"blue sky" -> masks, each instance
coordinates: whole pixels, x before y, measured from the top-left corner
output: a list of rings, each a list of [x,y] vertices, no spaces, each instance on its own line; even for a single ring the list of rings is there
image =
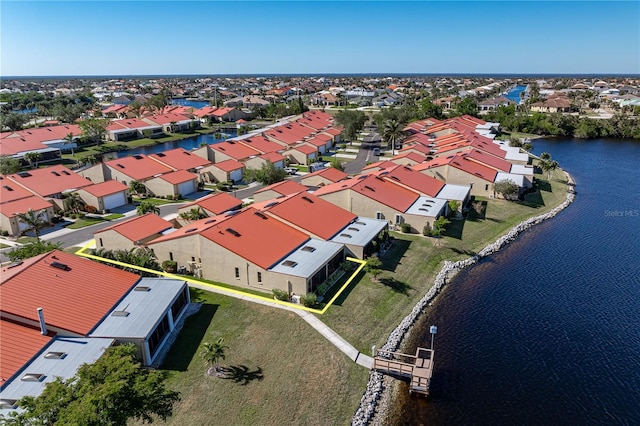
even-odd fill
[[[543,1],[497,2],[472,1],[352,2],[305,2],[131,1],[123,2],[111,1],[39,2],[2,0],[0,4],[0,72],[2,76],[47,75],[109,75],[323,73],[589,73],[640,74],[640,2]]]

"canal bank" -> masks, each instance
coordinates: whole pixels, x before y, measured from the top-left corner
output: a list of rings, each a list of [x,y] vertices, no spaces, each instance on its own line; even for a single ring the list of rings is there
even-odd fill
[[[483,259],[495,253],[518,237],[521,233],[542,222],[555,216],[571,204],[575,199],[574,181],[566,171],[568,192],[564,202],[547,213],[532,217],[520,223],[494,242],[486,246],[476,254],[464,260],[454,262],[446,261],[438,273],[432,287],[414,307],[390,335],[381,350],[393,352],[399,349],[416,322],[443,288],[463,269],[474,265]],[[380,373],[372,372],[360,405],[352,421],[353,425],[377,424],[381,425],[388,424],[387,413],[389,405],[393,397],[392,389],[398,390],[393,379],[384,378]]]

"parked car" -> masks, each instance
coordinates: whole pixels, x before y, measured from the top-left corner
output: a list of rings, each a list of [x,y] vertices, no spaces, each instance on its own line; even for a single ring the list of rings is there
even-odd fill
[[[378,156],[380,155],[380,148],[376,147],[377,148],[373,148],[373,155]]]
[[[293,175],[297,174],[298,170],[296,168],[288,167],[287,167],[283,170],[289,175]]]

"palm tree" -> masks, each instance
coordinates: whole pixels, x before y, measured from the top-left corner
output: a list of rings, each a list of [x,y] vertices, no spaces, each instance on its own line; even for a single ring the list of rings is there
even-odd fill
[[[136,194],[137,195],[147,194],[146,193],[146,187],[142,182],[135,180],[134,180],[130,182],[129,188],[131,192]]]
[[[63,146],[68,144],[69,146],[70,144],[71,150],[72,158],[75,158],[74,145],[74,137],[73,133],[69,132],[64,138]]]
[[[403,124],[394,119],[389,119],[384,124],[382,135],[388,145],[392,150],[392,155],[395,155],[395,148],[397,143],[402,140],[403,134]]]
[[[221,359],[225,359],[225,351],[229,347],[223,344],[223,338],[221,337],[214,342],[205,342],[202,347],[201,353],[201,357],[205,360],[205,366],[212,365],[217,373],[220,369],[218,362]]]
[[[39,160],[42,158],[42,154],[38,152],[28,152],[23,156],[25,160],[26,159],[29,164],[31,168],[36,168]]]
[[[40,234],[39,230],[48,224],[44,218],[45,212],[44,210],[36,211],[30,208],[24,213],[17,213],[18,220],[22,222],[28,226],[22,231],[23,234],[29,231],[33,230],[36,238],[39,242],[40,238]]]
[[[80,209],[84,207],[85,203],[80,197],[79,194],[74,192],[75,193],[68,194],[64,201],[65,209],[70,211],[73,213],[78,213]]]
[[[179,217],[187,221],[195,221],[208,217],[208,216],[198,205],[198,207],[190,209],[188,212],[184,212],[180,213]]]
[[[150,201],[146,200],[141,202],[139,206],[137,208],[137,216],[141,216],[148,213],[152,213],[158,215],[160,215],[160,209],[158,205]]]

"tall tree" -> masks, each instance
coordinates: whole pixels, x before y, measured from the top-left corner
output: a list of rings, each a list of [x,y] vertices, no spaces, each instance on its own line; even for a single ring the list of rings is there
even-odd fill
[[[17,159],[7,155],[0,155],[0,174],[6,175],[16,173],[20,168],[20,161]]]
[[[337,113],[335,117],[336,122],[343,127],[342,137],[347,140],[352,141],[356,139],[359,132],[363,129],[367,119],[363,111],[343,110]]]
[[[392,155],[395,155],[396,146],[402,139],[404,135],[403,131],[404,125],[396,120],[392,119],[385,122],[383,128],[382,135],[388,146],[392,151]]]
[[[33,230],[34,234],[38,241],[40,240],[40,230],[49,223],[44,219],[45,210],[35,211],[30,208],[24,213],[18,213],[17,216],[18,220],[28,226],[23,230],[23,234],[32,230]]]
[[[136,194],[137,195],[142,195],[146,194],[147,190],[146,186],[141,182],[136,180],[130,181],[129,188],[131,192]]]
[[[8,128],[9,130],[14,131],[21,130],[26,122],[23,115],[15,113],[10,113],[6,114],[0,114],[0,129]]]
[[[78,213],[85,205],[84,201],[83,201],[78,193],[74,192],[67,195],[63,202],[65,209],[73,213]]]
[[[64,138],[63,146],[68,144],[69,145],[70,145],[71,150],[72,158],[75,158],[74,145],[74,137],[73,133],[69,132]]]
[[[174,403],[179,400],[179,394],[166,388],[164,372],[143,368],[136,358],[137,348],[131,344],[109,347],[103,356],[94,363],[81,365],[75,376],[67,380],[59,378],[47,384],[39,397],[26,396],[19,401],[19,407],[25,410],[14,415],[15,424],[26,425],[52,425],[57,424],[82,425],[126,425],[130,419],[134,419],[151,423],[157,418],[165,420],[172,415]]]
[[[198,206],[189,210],[190,211],[180,213],[179,217],[184,220],[189,221],[195,221],[208,217],[208,215],[203,211],[201,207]]]
[[[33,169],[33,168],[37,168],[38,162],[42,157],[42,153],[33,151],[32,152],[28,152],[23,155],[23,158],[28,162],[30,167]]]
[[[92,142],[98,145],[103,141],[107,132],[106,129],[109,124],[109,120],[96,118],[91,118],[80,121],[79,125],[82,132],[83,137]]]
[[[456,104],[455,109],[456,115],[468,115],[478,117],[478,106],[477,102],[475,98],[471,96],[467,96]]]

